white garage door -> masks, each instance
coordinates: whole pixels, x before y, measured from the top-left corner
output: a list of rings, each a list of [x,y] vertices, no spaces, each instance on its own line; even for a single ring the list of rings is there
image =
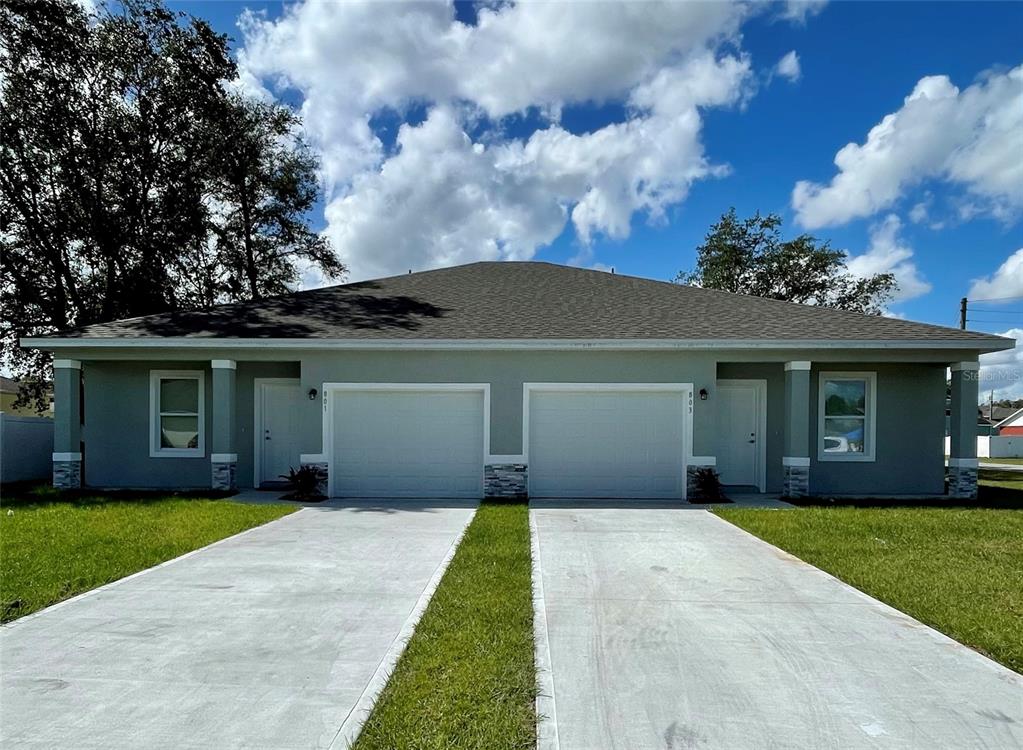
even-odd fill
[[[332,494],[342,497],[391,497],[480,498],[483,492],[483,391],[414,390],[340,391],[332,392],[333,460],[331,468]]]
[[[529,415],[529,488],[532,497],[603,498],[682,498],[684,478],[684,432],[686,397],[682,392],[604,391],[534,391],[530,394]]]

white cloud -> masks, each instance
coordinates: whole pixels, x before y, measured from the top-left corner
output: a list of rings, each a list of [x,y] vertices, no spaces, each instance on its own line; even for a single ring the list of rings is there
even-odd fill
[[[241,20],[246,45],[238,54],[243,86],[298,92],[309,139],[322,155],[327,195],[327,230],[356,278],[486,258],[526,258],[559,236],[570,220],[584,246],[597,234],[624,239],[637,212],[656,222],[669,206],[683,200],[694,181],[725,174],[728,167],[710,162],[701,144],[702,108],[743,104],[753,85],[749,61],[738,49],[741,21],[760,7],[728,3],[522,3],[481,9],[475,27],[459,23],[449,4],[328,2],[311,0],[288,8],[276,22],[250,12]],[[571,133],[557,122],[563,107],[583,101],[625,103],[627,116],[591,132]],[[524,111],[547,118],[529,137],[506,138],[502,118]],[[373,118],[385,114],[402,122],[393,146],[373,130]],[[426,113],[425,121],[407,122],[412,110]]]
[[[798,25],[805,24],[808,18],[819,14],[827,4],[827,0],[787,0],[781,13],[782,18]]]
[[[991,276],[976,279],[972,281],[968,295],[970,299],[985,300],[1023,297],[1023,248],[1020,248],[1007,258]]]
[[[699,140],[700,121],[695,102],[717,101],[736,96],[749,70],[748,64],[730,57],[719,63],[701,57],[636,90],[633,102],[642,115],[578,136],[553,123],[524,140],[511,140],[491,145],[471,141],[454,109],[436,105],[419,126],[402,125],[398,136],[397,153],[376,169],[357,174],[348,193],[327,206],[328,232],[359,278],[412,268],[454,264],[479,259],[524,259],[559,236],[569,218],[584,244],[597,232],[615,238],[628,237],[632,213],[642,211],[655,220],[663,216],[666,205],[683,200],[691,182],[723,171],[705,160]],[[654,97],[651,91],[663,85],[671,89],[671,96]]]
[[[867,252],[850,258],[846,263],[850,272],[859,277],[866,277],[881,273],[893,273],[899,287],[892,301],[897,302],[904,301],[927,293],[932,289],[931,284],[921,277],[918,269],[913,261],[913,250],[902,242],[899,237],[901,222],[897,216],[889,214],[884,220],[871,228],[870,235],[870,245]]]
[[[781,58],[775,66],[773,71],[775,75],[782,77],[792,82],[798,81],[801,77],[801,67],[799,57],[794,49]]]
[[[1015,328],[996,334],[1016,339],[1016,348],[1008,350],[980,355],[979,387],[982,399],[993,390],[995,400],[1006,398],[1010,399],[1023,398],[1023,329]]]
[[[795,186],[791,200],[799,222],[808,229],[841,224],[857,218],[870,216],[892,206],[909,188],[925,179],[937,179],[965,187],[977,209],[1008,221],[1023,209],[1023,108],[1023,65],[1006,72],[993,74],[961,91],[945,75],[922,78],[897,112],[887,115],[869,132],[863,144],[849,143],[834,156],[838,172],[828,185],[800,180]]]

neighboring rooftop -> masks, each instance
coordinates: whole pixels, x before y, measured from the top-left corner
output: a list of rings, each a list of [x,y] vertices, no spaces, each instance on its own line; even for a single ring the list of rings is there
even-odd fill
[[[262,300],[222,305],[203,311],[167,313],[88,326],[59,334],[55,338],[149,338],[154,337],[367,339],[398,339],[691,340],[961,341],[965,348],[1005,348],[1015,342],[997,336],[879,316],[867,315],[540,262],[482,262],[312,290]]]

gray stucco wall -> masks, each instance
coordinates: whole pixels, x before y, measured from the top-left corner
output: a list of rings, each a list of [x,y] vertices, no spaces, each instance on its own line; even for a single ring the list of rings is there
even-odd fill
[[[811,402],[810,406],[811,452],[810,487],[813,495],[840,494],[939,494],[944,492],[944,450],[943,446],[945,387],[945,367],[935,365],[839,363],[813,367],[811,371]],[[820,462],[817,458],[819,372],[823,371],[873,371],[877,373],[877,394],[876,459],[872,462]]]
[[[84,483],[100,487],[159,487],[206,488],[210,487],[209,436],[212,428],[211,413],[212,383],[209,361],[111,362],[97,361],[83,364],[85,391],[83,439],[85,445],[84,460]],[[155,369],[205,370],[206,409],[205,424],[207,440],[205,457],[150,458],[150,422],[150,371]]]
[[[713,392],[716,375],[716,355],[706,352],[642,352],[494,351],[488,352],[447,351],[315,353],[302,357],[302,387],[321,389],[324,382],[474,382],[491,384],[491,454],[517,455],[522,453],[522,399],[524,382],[612,382],[692,383],[696,391],[703,387]],[[702,402],[697,399],[693,406],[694,455],[708,455],[714,450],[716,426],[713,401]],[[322,402],[309,402],[308,407],[307,431],[301,453],[320,453],[322,444],[321,417]]]
[[[694,400],[694,455],[714,455],[717,428],[715,383],[718,378],[754,378],[767,380],[767,490],[781,490],[784,411],[784,354],[759,352],[613,351],[374,351],[314,352],[275,352],[291,362],[267,361],[272,352],[260,352],[261,361],[237,361],[235,423],[238,486],[251,487],[253,480],[254,379],[258,377],[300,377],[303,391],[331,382],[478,382],[491,384],[491,454],[518,455],[522,453],[522,386],[523,382],[686,382],[709,391],[708,401]],[[813,364],[810,407],[811,489],[814,494],[862,494],[939,493],[943,491],[944,363],[858,363],[834,362]],[[157,360],[88,360],[85,364],[85,482],[95,486],[156,487],[208,487],[210,480],[212,371],[209,362],[170,358]],[[877,456],[875,463],[817,462],[817,382],[819,370],[871,370],[878,373]],[[149,374],[151,369],[203,369],[206,373],[206,456],[202,458],[149,458]],[[322,400],[302,400],[304,432],[298,452],[315,455],[322,452]],[[211,350],[209,358],[232,358],[231,353]],[[789,358],[812,359],[809,351]]]

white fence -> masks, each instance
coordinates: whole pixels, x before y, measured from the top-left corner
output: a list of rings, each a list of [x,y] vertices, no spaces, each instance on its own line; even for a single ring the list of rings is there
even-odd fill
[[[977,458],[996,458],[1023,457],[1023,436],[977,436]],[[950,437],[945,436],[945,454],[950,456]]]
[[[17,416],[0,412],[0,479],[3,483],[50,478],[52,473],[53,429],[53,419]]]
[[[1023,457],[1023,436],[998,436],[990,438],[990,442],[989,457],[993,459],[1011,457]]]

